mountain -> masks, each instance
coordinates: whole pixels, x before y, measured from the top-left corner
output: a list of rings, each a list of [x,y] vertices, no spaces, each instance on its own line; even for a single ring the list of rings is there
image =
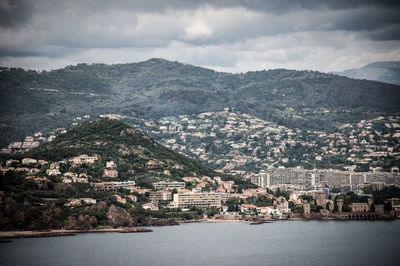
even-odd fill
[[[91,155],[96,154],[100,155],[99,167],[93,171],[93,176],[101,176],[106,161],[112,160],[118,165],[119,179],[127,179],[133,176],[137,179],[150,180],[172,178],[180,181],[182,176],[215,176],[217,173],[205,167],[195,160],[177,153],[154,141],[142,132],[129,126],[117,120],[102,119],[94,122],[81,125],[73,128],[66,133],[59,136],[51,142],[42,145],[22,155],[24,157],[29,157],[51,161],[58,161],[85,154]],[[155,164],[150,167],[147,164],[150,160]]]
[[[357,69],[351,69],[340,72],[331,72],[334,74],[345,76],[350,78],[359,79],[373,80],[381,82],[393,84],[400,85],[400,61],[387,61],[385,62],[377,62],[371,63],[361,68]]]
[[[281,69],[234,74],[217,72],[212,70],[162,59],[151,59],[140,63],[110,65],[100,64],[80,64],[48,72],[44,71],[40,72],[13,68],[0,68],[0,79],[0,144],[2,148],[12,141],[22,141],[24,137],[38,131],[46,131],[71,124],[75,117],[86,115],[98,116],[99,114],[110,113],[146,119],[223,110],[223,108],[230,108],[293,128],[334,130],[344,123],[351,122],[380,115],[396,113],[400,110],[400,86],[364,80],[356,80],[331,74],[309,71],[298,71]]]

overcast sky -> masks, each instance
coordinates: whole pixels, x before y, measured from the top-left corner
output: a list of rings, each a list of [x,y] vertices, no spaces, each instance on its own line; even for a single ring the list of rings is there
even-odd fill
[[[16,66],[33,69],[54,69],[81,62],[94,63],[124,63],[141,61],[156,57],[202,66],[222,71],[233,72],[279,68],[316,70],[326,72],[360,67],[371,62],[378,61],[400,60],[400,1],[344,0],[327,1],[323,0],[294,1],[280,0],[269,1],[233,0],[210,1],[176,0],[143,1],[129,0],[114,1],[109,0],[0,0],[0,66]]]

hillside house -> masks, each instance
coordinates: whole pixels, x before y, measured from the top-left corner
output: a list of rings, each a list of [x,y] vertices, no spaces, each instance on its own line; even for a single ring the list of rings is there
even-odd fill
[[[117,166],[115,162],[113,161],[107,161],[106,164],[106,168],[110,169],[114,169],[118,167]]]
[[[104,169],[103,177],[107,177],[116,178],[118,177],[118,171],[116,170]]]
[[[36,164],[37,162],[37,160],[36,159],[28,158],[24,158],[23,160],[22,158],[22,163],[23,165]]]
[[[117,189],[116,188],[113,183],[114,182],[103,182],[99,183],[93,183],[94,190],[97,191],[101,191],[116,192]]]

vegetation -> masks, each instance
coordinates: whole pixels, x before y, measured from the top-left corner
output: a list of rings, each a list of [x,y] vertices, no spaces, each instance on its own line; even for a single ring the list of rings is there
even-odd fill
[[[154,118],[162,116],[186,114],[220,110],[225,107],[233,107],[242,112],[252,114],[264,119],[291,127],[303,128],[332,129],[338,123],[355,121],[377,115],[398,112],[399,108],[400,91],[398,86],[363,80],[355,80],[343,77],[311,71],[296,71],[280,69],[236,74],[221,73],[199,67],[158,59],[152,59],[141,63],[108,65],[101,64],[69,66],[63,69],[47,72],[26,71],[22,69],[10,68],[1,68],[0,77],[0,103],[2,134],[0,140],[0,145],[4,146],[14,140],[20,140],[36,131],[65,126],[75,117],[86,114],[94,116],[103,113],[113,113],[144,118]]]
[[[26,153],[21,156],[54,161],[64,160],[83,154],[91,155],[96,154],[100,155],[101,160],[87,171],[95,177],[101,177],[105,161],[112,160],[117,164],[120,179],[130,179],[134,176],[139,185],[144,187],[151,188],[151,182],[159,178],[168,178],[178,180],[184,176],[202,175],[213,176],[219,175],[211,169],[205,167],[195,160],[172,151],[154,141],[140,131],[133,128],[117,120],[102,119],[97,121],[79,126],[72,129],[66,133],[59,136],[54,140]],[[145,164],[151,160],[155,161],[159,165],[150,169]],[[245,188],[251,185],[243,181],[239,184]],[[164,173],[165,169],[169,171],[170,175]]]

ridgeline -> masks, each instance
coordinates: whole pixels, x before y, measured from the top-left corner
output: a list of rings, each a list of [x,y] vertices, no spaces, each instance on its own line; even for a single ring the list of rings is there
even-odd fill
[[[103,64],[80,64],[48,72],[27,71],[22,69],[8,68],[1,68],[0,77],[0,129],[2,133],[0,137],[0,145],[4,146],[13,141],[21,141],[24,137],[40,130],[45,131],[71,124],[75,117],[86,115],[95,116],[106,113],[112,113],[141,118],[155,118],[185,114],[193,114],[210,111],[219,111],[227,107],[293,128],[334,130],[341,124],[399,112],[400,108],[400,87],[373,81],[357,80],[335,75],[311,71],[298,71],[281,69],[234,74],[224,73],[180,63],[159,59],[151,59],[140,63],[107,65]]]

